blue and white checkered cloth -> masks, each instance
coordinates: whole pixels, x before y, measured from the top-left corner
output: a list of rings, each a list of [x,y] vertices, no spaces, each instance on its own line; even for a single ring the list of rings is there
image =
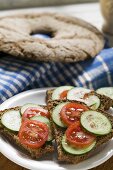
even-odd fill
[[[59,63],[49,62],[47,63],[43,62],[39,62],[23,61],[18,59],[14,59],[14,57],[9,57],[8,55],[2,56],[1,54],[0,59],[0,103],[1,103],[12,96],[22,91],[35,88],[57,86],[66,85],[81,86],[93,89],[96,89],[100,87],[109,86],[113,86],[113,48],[108,48],[110,49],[106,49],[102,50],[100,54],[96,57],[82,62],[74,63],[69,64],[69,63],[63,64],[65,63]]]

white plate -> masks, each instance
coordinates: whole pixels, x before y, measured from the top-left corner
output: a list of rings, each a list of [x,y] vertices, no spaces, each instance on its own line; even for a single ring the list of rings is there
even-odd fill
[[[86,160],[76,165],[68,164],[59,164],[56,159],[54,154],[50,156],[49,160],[33,160],[29,157],[20,151],[15,147],[10,144],[6,139],[1,137],[0,140],[0,150],[2,154],[12,161],[26,168],[34,170],[76,170],[84,170],[92,168],[97,166],[101,164],[110,158],[113,154],[113,139],[111,140],[105,145],[100,148],[101,152],[99,152],[97,151],[93,156]],[[15,106],[20,105],[22,105],[26,103],[33,102],[31,103],[45,104],[45,98],[46,90],[48,89],[34,89],[36,90],[31,90],[24,92],[21,93],[9,99],[2,104],[1,103],[0,110],[1,110]]]

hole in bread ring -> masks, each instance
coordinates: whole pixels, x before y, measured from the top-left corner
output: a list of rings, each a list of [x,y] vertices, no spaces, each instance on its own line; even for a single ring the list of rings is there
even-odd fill
[[[35,38],[48,39],[50,39],[54,37],[53,33],[52,32],[44,31],[46,32],[40,31],[38,32],[32,32],[30,35]]]

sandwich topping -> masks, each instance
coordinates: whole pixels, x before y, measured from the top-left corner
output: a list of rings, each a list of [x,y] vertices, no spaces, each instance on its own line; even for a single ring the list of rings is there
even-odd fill
[[[50,116],[49,112],[45,109],[38,105],[30,103],[29,103],[27,104],[26,104],[22,106],[20,111],[21,111],[22,116],[23,114],[23,118],[28,118],[28,119],[36,115],[40,116],[38,115],[44,116],[49,118]]]
[[[31,108],[27,108],[24,113],[22,117],[24,119],[28,118],[29,119],[34,116],[36,115],[38,116],[42,115],[40,116],[48,117],[49,119],[50,116],[48,111],[44,109],[42,109],[35,107],[29,107]]]
[[[62,139],[62,146],[65,151],[72,154],[82,154],[90,151],[95,146],[98,134],[99,135],[103,135],[107,134],[111,132],[111,123],[107,117],[101,113],[94,110],[92,110],[85,105],[76,101],[64,102],[57,105],[53,110],[52,115],[51,115],[53,120],[56,125],[61,127],[62,128],[66,128],[66,130]]]
[[[6,111],[3,115],[1,119],[1,123],[8,129],[12,131],[14,131],[18,133],[19,140],[21,144],[33,149],[39,148],[47,142],[45,141],[51,141],[53,138],[51,127],[51,124],[49,119],[50,117],[48,110],[38,105],[30,103],[23,105],[20,110],[14,110]]]
[[[60,115],[62,122],[68,126],[72,124],[72,123],[76,123],[76,121],[80,120],[80,116],[82,112],[88,110],[88,108],[84,105],[78,103],[72,102],[73,103],[68,103],[63,106],[60,112]]]
[[[33,149],[40,148],[47,140],[49,132],[49,130],[48,126],[44,123],[34,120],[25,120],[22,124],[20,128],[18,136],[19,136],[19,139],[21,143]]]
[[[73,88],[73,86],[61,86],[57,88],[53,91],[52,96],[52,100],[66,99],[67,98],[67,94],[69,90]]]
[[[80,118],[81,124],[84,128],[85,129],[91,133],[98,135],[105,135],[109,133],[110,133],[112,128],[111,123],[107,117],[101,113],[97,111],[93,111],[91,110],[83,112],[82,116],[81,114],[81,120]]]
[[[85,148],[91,145],[96,139],[97,138],[93,135],[87,132],[82,129],[79,121],[73,124],[68,127],[65,133],[66,135],[67,143],[68,143],[74,147],[77,148],[81,148],[79,149],[84,148]]]
[[[22,124],[19,132],[19,136],[20,142],[27,146],[31,148],[38,148],[45,144],[46,141],[51,141],[53,139],[52,136],[51,126],[49,118],[50,118],[50,114],[49,114],[48,110],[47,110],[42,107],[38,105],[32,104],[26,104],[21,107],[22,120]],[[29,128],[26,126],[30,125]],[[26,137],[27,135],[27,139]],[[33,143],[35,144],[32,144]]]
[[[7,129],[17,132],[19,131],[21,124],[21,116],[19,111],[17,110],[9,110],[7,111],[2,115],[1,120],[2,125],[6,127]]]
[[[66,100],[64,99],[79,101],[84,103],[92,109],[95,110],[98,108],[99,108],[100,104],[100,99],[95,95],[89,95],[91,96],[85,95],[91,92],[91,90],[81,87],[64,86],[63,86],[61,86],[57,88],[53,91],[52,98],[52,100]]]
[[[104,87],[97,89],[96,92],[103,95],[110,97],[112,100],[113,98],[113,87]]]

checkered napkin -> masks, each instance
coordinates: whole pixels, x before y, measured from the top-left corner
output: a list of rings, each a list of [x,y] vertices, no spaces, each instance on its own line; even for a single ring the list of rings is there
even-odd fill
[[[9,55],[2,56],[2,54],[1,53],[0,60],[0,103],[1,103],[12,96],[22,91],[35,88],[57,86],[66,85],[81,86],[89,88],[94,89],[105,86],[113,86],[113,48],[108,48],[110,49],[106,49],[102,50],[100,54],[96,57],[92,59],[89,59],[85,61],[76,63],[63,63],[47,62],[49,63],[42,62],[38,62],[24,61],[7,56]]]

